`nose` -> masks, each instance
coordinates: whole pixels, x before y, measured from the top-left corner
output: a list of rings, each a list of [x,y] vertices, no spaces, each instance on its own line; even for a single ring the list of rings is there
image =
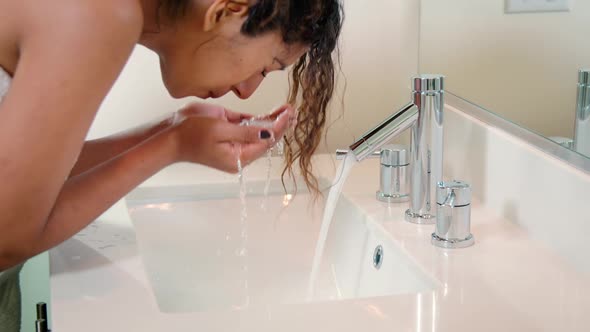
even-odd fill
[[[263,79],[262,75],[256,74],[234,86],[232,90],[236,96],[242,99],[247,99],[252,96],[261,83]]]

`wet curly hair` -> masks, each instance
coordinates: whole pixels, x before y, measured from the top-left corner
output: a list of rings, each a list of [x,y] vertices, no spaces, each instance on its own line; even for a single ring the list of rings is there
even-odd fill
[[[286,174],[294,178],[294,166],[298,164],[302,176],[308,188],[315,193],[319,193],[319,183],[312,170],[312,157],[319,145],[324,133],[327,116],[327,109],[335,89],[335,54],[338,50],[338,41],[344,18],[342,6],[338,0],[258,0],[251,3],[246,20],[241,27],[241,32],[245,35],[253,37],[272,31],[279,31],[286,45],[301,44],[308,46],[309,50],[296,62],[291,71],[290,84],[289,103],[298,109],[298,122],[292,133],[285,138],[285,167],[282,174],[283,182]],[[160,0],[160,10],[170,18],[178,18],[185,14],[190,7],[191,0]]]

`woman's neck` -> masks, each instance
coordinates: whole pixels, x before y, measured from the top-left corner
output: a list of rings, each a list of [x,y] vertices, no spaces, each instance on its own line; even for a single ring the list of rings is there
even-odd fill
[[[157,45],[158,36],[161,31],[161,16],[159,12],[159,4],[161,0],[138,0],[142,8],[143,16],[143,26],[142,33],[140,38],[139,43],[149,48],[153,48]]]

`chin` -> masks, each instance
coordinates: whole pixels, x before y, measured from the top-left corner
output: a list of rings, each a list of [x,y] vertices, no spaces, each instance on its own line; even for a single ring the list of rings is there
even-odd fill
[[[170,96],[176,99],[179,99],[187,96],[182,89],[180,89],[172,84],[170,84],[163,76],[163,81],[164,85]]]
[[[200,92],[191,91],[188,84],[182,84],[182,82],[173,78],[175,77],[169,77],[168,72],[166,72],[164,67],[161,67],[161,75],[163,83],[170,96],[176,99],[179,99],[194,96],[203,99],[209,98],[209,93],[200,91]]]
[[[181,99],[187,97],[189,97],[189,95],[184,93],[175,92],[168,90],[171,97],[173,97],[175,99]]]
[[[190,93],[188,89],[185,89],[171,85],[170,85],[165,82],[164,83],[166,88],[171,97],[178,99],[189,97],[193,97],[194,96],[202,99],[206,99],[208,96],[208,94],[202,93]]]

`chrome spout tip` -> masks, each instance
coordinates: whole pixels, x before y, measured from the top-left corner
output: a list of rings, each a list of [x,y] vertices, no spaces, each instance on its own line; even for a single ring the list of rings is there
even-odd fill
[[[579,72],[578,83],[581,85],[590,85],[590,68],[586,68],[584,69],[580,69]]]
[[[347,156],[350,151],[350,150],[341,149],[337,149],[336,152],[336,160],[343,160]]]
[[[444,90],[444,82],[445,76],[437,74],[423,74],[413,78],[413,88],[414,92],[439,92]]]
[[[371,145],[368,144],[367,140],[363,137],[355,142],[349,146],[349,152],[354,155],[356,160],[360,162],[361,161],[370,155],[374,150]]]

